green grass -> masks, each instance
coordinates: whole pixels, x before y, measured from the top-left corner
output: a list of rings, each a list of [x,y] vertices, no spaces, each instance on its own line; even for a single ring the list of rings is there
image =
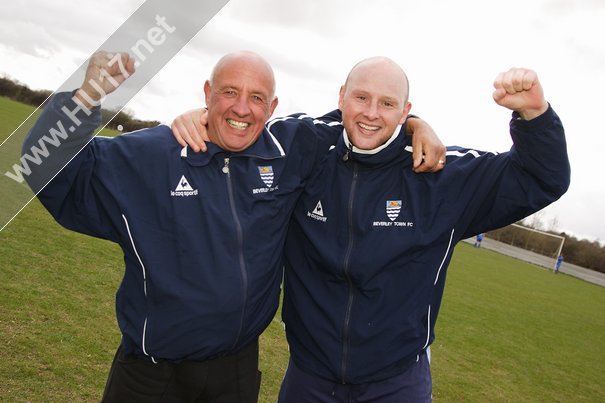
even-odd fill
[[[437,338],[432,349],[435,398],[442,401],[561,402],[594,402],[605,401],[605,348],[605,289],[565,275],[559,275],[487,250],[479,250],[462,243],[457,248],[448,276],[445,297],[437,327]]]
[[[63,229],[56,224],[35,199],[0,235],[0,293],[2,297],[0,312],[0,401],[31,402],[99,401],[110,361],[119,342],[119,333],[115,325],[113,299],[120,275],[121,260],[118,248],[106,242],[82,236]]]
[[[5,139],[25,121],[31,113],[33,113],[37,108],[14,101],[6,97],[0,96],[0,143]],[[119,132],[113,130],[103,129],[100,134],[107,136],[115,135]],[[32,117],[36,117],[41,112],[39,111]]]
[[[432,347],[432,366],[435,402],[605,402],[605,289],[562,274],[556,276],[540,268],[485,250],[462,244],[457,247],[449,272],[445,295],[437,327],[437,338]],[[113,355],[120,339],[114,313],[114,296],[123,272],[123,263],[119,248],[112,244],[61,229],[35,199],[0,234],[0,402],[99,402]],[[262,402],[275,402],[288,358],[287,345],[278,316],[261,337]],[[14,113],[28,113],[28,107],[11,105]],[[7,102],[0,98],[0,118]],[[0,119],[0,132],[4,133],[5,120]]]
[[[0,193],[2,197],[0,201],[0,228],[10,221],[13,217],[34,195],[26,184],[17,182],[5,175],[5,171],[15,174],[13,166],[20,162],[22,144],[26,134],[33,125],[42,110],[37,111],[30,117],[36,108],[11,100],[5,97],[0,97],[0,143],[2,143],[0,150]],[[116,131],[104,129],[101,133],[105,135],[116,135]],[[49,146],[50,151],[55,147]],[[4,142],[11,134],[11,138]]]

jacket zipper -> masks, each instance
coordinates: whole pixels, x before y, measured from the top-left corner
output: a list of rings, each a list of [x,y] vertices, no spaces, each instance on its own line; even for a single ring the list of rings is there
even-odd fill
[[[348,288],[348,296],[347,305],[344,318],[343,327],[343,343],[342,350],[341,373],[341,380],[342,384],[346,384],[346,374],[349,346],[349,327],[352,307],[354,298],[353,285],[352,280],[348,272],[351,254],[353,249],[353,201],[357,183],[358,173],[358,167],[355,162],[353,165],[353,173],[352,182],[348,204],[348,244],[343,266],[344,274],[347,280]]]
[[[229,164],[230,157],[224,158],[224,165],[221,171],[226,174],[226,178],[229,198],[231,211],[235,224],[237,238],[238,256],[241,274],[243,299],[242,304],[242,310],[239,327],[232,349],[234,349],[239,341],[243,327],[244,322],[247,297],[247,289],[248,279],[243,250],[243,233],[241,223],[238,216],[234,196]]]

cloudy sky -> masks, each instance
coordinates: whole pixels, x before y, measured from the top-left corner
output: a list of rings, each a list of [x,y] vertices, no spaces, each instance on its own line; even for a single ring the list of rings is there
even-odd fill
[[[569,232],[581,237],[605,241],[605,183],[601,172],[605,141],[604,129],[600,121],[605,90],[605,47],[601,44],[605,34],[605,2],[600,0],[457,0],[374,0],[231,0],[199,33],[126,107],[138,118],[159,120],[168,123],[180,112],[203,105],[203,83],[217,59],[227,52],[243,49],[253,50],[265,56],[275,68],[280,102],[276,116],[302,111],[317,115],[336,108],[338,90],[352,65],[365,57],[383,55],[394,59],[405,69],[411,82],[412,111],[429,122],[445,144],[468,146],[491,151],[505,151],[512,145],[508,133],[509,112],[496,105],[491,98],[493,80],[498,73],[514,66],[532,68],[538,72],[548,98],[565,125],[572,168],[572,182],[569,192],[539,216],[546,228]],[[70,1],[14,0],[0,4],[0,73],[23,82],[32,88],[55,90],[142,4],[142,0]]]

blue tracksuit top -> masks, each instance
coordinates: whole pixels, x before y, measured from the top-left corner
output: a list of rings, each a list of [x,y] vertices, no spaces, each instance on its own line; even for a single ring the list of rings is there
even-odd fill
[[[339,133],[338,128],[320,151],[321,141],[311,128],[316,123],[311,119],[280,119],[272,124],[280,128],[275,135],[265,129],[257,141],[244,152],[229,153],[210,143],[208,153],[194,153],[182,148],[175,140],[169,127],[163,125],[111,138],[95,137],[37,196],[59,223],[69,229],[118,243],[124,252],[125,273],[116,296],[116,309],[124,351],[153,360],[204,360],[237,351],[257,338],[271,321],[278,306],[283,263],[282,253],[288,222],[296,201],[313,169],[317,155],[324,155]],[[62,93],[53,97],[25,141],[23,150],[28,150],[60,122],[64,129],[75,126],[60,108],[77,109],[69,93]],[[90,117],[80,111],[78,116],[82,123],[62,146],[84,145],[100,122],[100,113],[98,107]],[[34,175],[28,179],[33,188],[39,188]]]
[[[509,127],[514,144],[508,153],[494,154],[456,147],[447,149],[447,163],[441,172],[430,174],[416,174],[411,170],[412,158],[405,136],[399,135],[389,146],[375,154],[357,154],[348,149],[342,136],[304,192],[294,211],[285,248],[286,261],[283,315],[292,358],[297,366],[308,373],[336,382],[357,384],[385,379],[403,372],[433,342],[435,325],[443,293],[447,269],[455,244],[461,240],[517,221],[541,209],[559,198],[569,187],[570,172],[563,127],[555,112],[549,107],[548,112],[530,121],[522,121],[515,112]]]

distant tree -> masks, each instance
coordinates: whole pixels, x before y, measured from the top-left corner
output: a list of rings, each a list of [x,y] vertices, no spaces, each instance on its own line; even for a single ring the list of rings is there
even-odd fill
[[[557,216],[555,216],[549,221],[548,231],[554,233],[557,231],[559,225],[559,221]]]
[[[6,77],[0,77],[0,96],[4,96],[12,99],[15,94],[17,93],[18,89],[18,84],[16,83],[12,80]]]
[[[5,96],[16,101],[37,107],[43,104],[48,97],[52,94],[52,91],[46,90],[32,90],[27,86],[18,82],[18,81],[3,75],[0,79],[0,96]],[[123,109],[119,111],[113,110],[107,110],[102,108],[101,111],[103,124],[107,123],[107,127],[117,130],[120,125],[123,131],[128,132],[144,128],[157,126],[161,123],[157,121],[143,121],[134,118],[133,112],[127,109]]]
[[[13,100],[37,107],[43,104],[46,99],[52,94],[52,91],[46,90],[32,90],[27,86],[7,76],[2,76],[0,79],[0,96],[4,96]],[[127,109],[122,109],[121,111],[101,109],[101,118],[103,123],[107,123],[108,128],[117,130],[120,125],[123,131],[129,132],[149,127],[157,126],[161,123],[155,120],[149,121],[135,119],[133,113]]]
[[[102,109],[102,122],[107,123],[107,127],[113,129],[117,129],[117,127],[121,125],[121,126],[125,127],[127,123],[131,121],[133,118],[132,114],[128,110],[124,109],[119,111]]]
[[[524,220],[523,221],[523,225],[527,226],[531,228],[540,230],[544,228],[543,224],[544,220],[544,214],[545,214],[543,210],[541,210],[537,212],[528,217]]]
[[[52,93],[52,91],[46,90],[38,90],[40,91],[35,91],[31,94],[30,103],[31,105],[36,106],[40,106],[45,104],[45,102]]]
[[[145,128],[154,127],[160,124],[160,122],[158,121],[144,121],[136,119],[134,119],[127,122],[123,126],[123,131],[128,132],[138,130]]]
[[[43,104],[43,103],[53,91],[45,90],[32,90],[27,86],[7,77],[0,77],[0,95],[5,96],[16,101],[37,107]]]
[[[111,110],[102,110],[102,118],[104,123],[107,123],[107,127],[125,132],[129,132],[159,125],[161,123],[157,121],[144,121],[134,118],[132,112],[127,109],[122,109],[121,111]]]

